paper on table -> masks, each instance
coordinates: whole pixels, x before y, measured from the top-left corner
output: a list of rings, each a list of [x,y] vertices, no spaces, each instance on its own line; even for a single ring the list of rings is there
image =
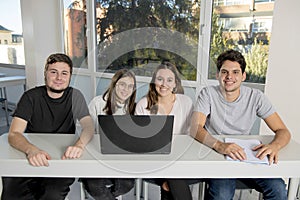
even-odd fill
[[[268,164],[268,159],[266,156],[264,159],[260,160],[260,159],[255,157],[257,152],[258,151],[253,151],[252,148],[262,143],[257,139],[245,139],[229,138],[225,138],[225,142],[228,143],[233,143],[237,144],[243,148],[244,148],[245,154],[246,152],[247,159],[242,161],[243,162],[255,163],[262,164]],[[234,160],[227,156],[226,155],[226,159],[229,160]]]

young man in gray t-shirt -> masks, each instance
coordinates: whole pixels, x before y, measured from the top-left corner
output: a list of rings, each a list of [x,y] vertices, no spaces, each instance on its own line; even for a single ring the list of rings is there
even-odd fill
[[[235,160],[245,160],[246,156],[243,148],[234,143],[226,143],[219,140],[211,135],[248,135],[254,123],[257,116],[263,119],[268,126],[275,134],[274,140],[267,144],[262,144],[254,148],[257,152],[257,157],[262,159],[263,157],[267,156],[270,164],[277,163],[279,150],[286,146],[290,140],[291,134],[269,101],[263,93],[255,89],[241,86],[242,82],[246,79],[246,75],[245,71],[246,63],[244,58],[240,52],[233,50],[228,50],[220,55],[217,60],[217,66],[218,70],[216,76],[219,82],[219,86],[210,86],[202,89],[198,97],[194,110],[191,133],[195,139],[220,153],[228,156]],[[281,200],[287,199],[287,193],[284,181],[279,178],[268,179],[260,178],[255,179],[240,179],[247,182],[247,185],[263,193],[264,199]],[[227,200],[233,198],[235,190],[236,179],[209,179],[207,182],[209,186],[205,199]]]

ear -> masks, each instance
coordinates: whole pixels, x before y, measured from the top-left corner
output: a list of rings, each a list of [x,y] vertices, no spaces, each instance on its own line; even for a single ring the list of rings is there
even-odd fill
[[[243,81],[245,81],[246,77],[246,72],[244,72],[242,76],[243,76],[242,82]]]
[[[217,71],[215,76],[216,76],[217,81],[219,78],[219,71]]]
[[[46,71],[44,71],[44,80],[46,84],[47,79],[46,75]]]

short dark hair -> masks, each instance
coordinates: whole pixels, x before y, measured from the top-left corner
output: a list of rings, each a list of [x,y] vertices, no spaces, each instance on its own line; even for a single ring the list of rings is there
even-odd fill
[[[72,74],[73,65],[72,61],[68,55],[61,53],[54,53],[56,54],[51,54],[47,59],[46,61],[44,70],[47,71],[50,64],[52,64],[58,62],[62,62],[68,64],[70,68],[70,74]]]
[[[234,61],[239,63],[242,71],[242,73],[244,73],[246,68],[246,62],[244,56],[238,51],[230,49],[231,50],[228,50],[219,55],[217,59],[217,68],[219,72],[223,64],[226,60],[230,60],[230,61],[234,62]]]

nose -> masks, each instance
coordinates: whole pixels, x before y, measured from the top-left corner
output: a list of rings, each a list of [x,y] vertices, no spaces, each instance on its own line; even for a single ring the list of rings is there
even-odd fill
[[[226,79],[230,79],[232,77],[232,73],[230,72],[228,72],[226,76]]]
[[[62,74],[61,73],[57,73],[56,75],[56,79],[61,80],[62,78]]]
[[[164,80],[161,81],[161,86],[166,86],[166,81]]]
[[[127,85],[124,86],[124,91],[129,91],[129,86]]]

